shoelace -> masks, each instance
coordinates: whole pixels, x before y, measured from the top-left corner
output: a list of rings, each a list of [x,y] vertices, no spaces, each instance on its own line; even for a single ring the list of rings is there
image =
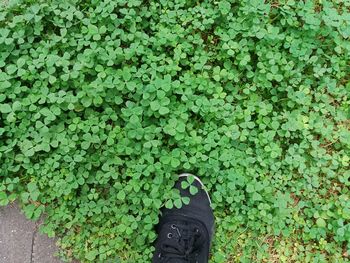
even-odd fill
[[[161,252],[159,256],[161,258],[161,262],[184,262],[196,262],[197,253],[195,253],[196,249],[195,242],[200,238],[201,234],[198,228],[194,225],[180,225],[172,224],[170,228],[171,228],[171,232],[167,234],[168,241],[161,245]]]

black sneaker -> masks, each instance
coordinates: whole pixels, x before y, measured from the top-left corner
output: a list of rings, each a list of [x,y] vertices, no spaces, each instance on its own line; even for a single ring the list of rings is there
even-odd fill
[[[157,229],[158,237],[155,244],[155,251],[152,262],[155,263],[165,262],[170,263],[204,263],[208,262],[210,246],[214,230],[214,217],[212,209],[210,206],[211,202],[210,198],[199,178],[190,174],[181,174],[175,186],[176,188],[180,190],[181,196],[185,196],[190,197],[190,204],[184,205],[179,209],[175,208],[171,209],[162,209],[162,214]],[[187,181],[187,176],[193,176],[195,180],[193,181],[192,185],[196,186],[199,190],[197,194],[191,195],[188,189],[181,189],[181,181]]]

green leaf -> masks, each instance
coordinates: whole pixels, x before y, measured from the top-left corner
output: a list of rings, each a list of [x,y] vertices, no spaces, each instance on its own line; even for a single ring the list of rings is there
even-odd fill
[[[174,205],[172,201],[173,200],[169,200],[165,203],[165,207],[168,209],[172,209]]]
[[[81,144],[81,148],[85,150],[89,148],[91,144],[91,142],[89,141],[83,141]]]
[[[181,181],[181,188],[183,189],[187,189],[189,187],[189,183],[185,181]]]
[[[35,211],[36,210],[36,206],[32,204],[28,204],[30,205],[25,206],[23,210],[24,210],[24,212],[25,216],[29,219],[32,219]]]
[[[90,261],[94,261],[95,260],[97,255],[98,255],[98,251],[94,249],[93,249],[89,251],[88,251],[85,256],[85,260],[86,259]]]
[[[254,192],[252,196],[253,201],[261,201],[262,199],[262,197],[259,193],[255,192]]]
[[[0,206],[6,206],[9,202],[9,200],[6,194],[6,193],[0,191]]]
[[[152,199],[146,198],[145,199],[144,197],[143,202],[145,205],[146,206],[151,206],[152,202]]]
[[[196,195],[198,192],[198,188],[192,185],[191,185],[189,189],[189,190],[191,194],[192,195]]]
[[[7,66],[6,69],[7,73],[10,75],[14,74],[16,72],[17,68],[17,66],[13,64],[11,64]]]
[[[188,197],[182,197],[182,200],[183,204],[188,205],[190,202],[190,198]]]
[[[176,199],[174,202],[175,207],[179,209],[182,207],[182,200],[180,199]]]
[[[5,103],[6,104],[0,104],[0,112],[3,113],[8,113],[12,112],[12,109],[10,105]]]
[[[93,25],[94,24],[89,24],[88,26],[88,30],[89,34],[94,35],[99,33],[97,26]]]
[[[222,14],[228,14],[230,12],[231,6],[229,2],[225,1],[220,1],[219,4],[219,8]]]
[[[171,167],[175,168],[179,166],[180,165],[180,161],[178,159],[174,158],[172,158],[171,161]]]
[[[158,111],[160,107],[160,105],[158,101],[152,101],[150,104],[151,109],[154,111]]]
[[[159,111],[159,112],[161,115],[165,115],[169,113],[170,112],[168,108],[163,106],[160,106]]]
[[[193,184],[194,180],[195,182],[195,177],[191,175],[190,175],[188,176],[187,177],[187,181],[190,185]]]
[[[118,200],[124,200],[126,196],[125,192],[122,190],[118,192],[117,197]]]
[[[322,218],[318,218],[316,221],[317,226],[321,228],[325,228],[326,226],[326,221]]]
[[[35,153],[34,148],[29,148],[31,149],[27,149],[23,151],[24,155],[27,157],[32,157]]]
[[[88,108],[92,103],[92,99],[89,97],[86,97],[82,98],[81,102],[84,107]]]
[[[248,184],[246,188],[246,190],[248,193],[252,193],[256,190],[255,189],[253,184]]]

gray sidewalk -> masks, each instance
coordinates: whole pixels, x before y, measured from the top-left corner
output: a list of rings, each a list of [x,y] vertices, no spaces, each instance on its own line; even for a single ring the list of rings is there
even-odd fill
[[[38,233],[39,222],[34,222],[27,220],[21,212],[16,204],[12,204],[5,207],[0,207],[0,263],[63,263],[58,259],[54,255],[57,250],[54,239],[49,239],[46,235],[42,235]]]

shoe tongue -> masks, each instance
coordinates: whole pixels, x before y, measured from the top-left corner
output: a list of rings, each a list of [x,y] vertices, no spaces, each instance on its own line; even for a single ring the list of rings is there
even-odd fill
[[[177,229],[178,233],[175,232],[176,238],[169,239],[167,238],[164,244],[166,248],[166,252],[175,255],[185,255],[186,250],[192,251],[199,247],[201,247],[205,241],[204,237],[199,233],[203,232],[200,230],[200,225],[181,221],[178,221],[171,225],[177,225],[176,229]],[[186,259],[177,257],[170,257],[167,262],[172,263],[187,263],[190,262]],[[174,227],[168,226],[169,228],[174,229]],[[166,232],[168,231],[168,228],[165,228]],[[194,230],[197,229],[198,233]]]

